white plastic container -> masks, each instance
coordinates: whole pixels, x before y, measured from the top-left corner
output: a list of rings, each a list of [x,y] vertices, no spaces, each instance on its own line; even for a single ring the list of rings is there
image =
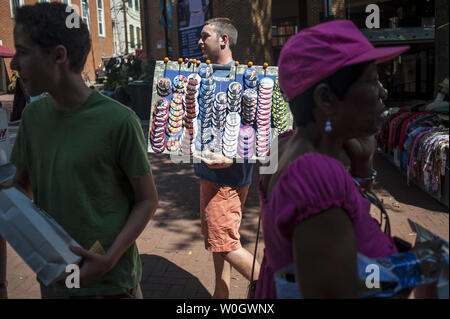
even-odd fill
[[[65,272],[67,264],[78,264],[82,258],[74,254],[69,248],[70,245],[80,247],[59,224],[42,210],[38,209],[24,194],[15,188],[0,190],[0,236],[4,238],[23,259],[36,274],[43,284],[46,286],[60,279]]]
[[[9,137],[8,128],[8,122],[7,113],[5,109],[0,108],[0,166],[5,165],[9,163],[11,148]]]

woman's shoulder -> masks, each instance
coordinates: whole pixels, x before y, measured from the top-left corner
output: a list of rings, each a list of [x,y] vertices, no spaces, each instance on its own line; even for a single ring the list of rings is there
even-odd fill
[[[344,181],[349,174],[341,162],[333,158],[320,153],[312,152],[304,154],[291,162],[285,170],[284,175],[288,175],[298,179],[298,182],[310,182],[315,184],[320,183],[326,183],[332,180],[337,181]]]
[[[276,223],[290,239],[296,225],[313,215],[318,214],[332,207],[338,207],[344,209],[353,221],[357,219],[357,211],[359,204],[360,195],[350,175],[342,164],[337,160],[328,156],[318,153],[306,153],[290,163],[284,171],[270,197],[270,203],[273,210],[277,210]]]
[[[342,200],[354,193],[355,187],[352,178],[344,166],[337,160],[323,154],[317,153],[306,153],[289,163],[279,178],[272,192],[271,196],[281,198],[289,197],[294,201],[309,205],[313,205],[319,201],[326,201],[327,199]]]

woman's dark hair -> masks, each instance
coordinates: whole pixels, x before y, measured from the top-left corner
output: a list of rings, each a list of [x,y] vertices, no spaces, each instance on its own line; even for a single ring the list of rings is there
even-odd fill
[[[319,82],[301,94],[295,97],[290,103],[290,107],[296,126],[304,126],[311,122],[315,122],[314,113],[315,104],[314,99],[314,92],[317,86],[323,83],[327,84],[335,95],[342,100],[346,95],[348,90],[362,75],[365,69],[373,61],[347,66],[339,70],[327,78]]]
[[[76,72],[81,72],[85,63],[91,47],[91,42],[88,27],[75,11],[67,9],[67,4],[53,2],[51,3],[38,3],[34,5],[28,5],[17,8],[15,14],[15,21],[16,25],[21,25],[30,36],[31,40],[42,48],[46,53],[58,45],[63,45],[66,49],[71,69]],[[74,19],[79,19],[75,23]]]

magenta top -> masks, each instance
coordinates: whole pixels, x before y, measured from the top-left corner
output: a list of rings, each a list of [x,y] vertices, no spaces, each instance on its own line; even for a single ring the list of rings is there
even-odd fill
[[[330,157],[317,153],[306,153],[290,163],[281,175],[268,199],[262,190],[261,179],[259,183],[260,204],[265,246],[264,255],[256,290],[256,298],[276,298],[274,275],[277,271],[293,263],[292,240],[295,226],[314,214],[317,214],[334,206],[343,208],[348,214],[353,224],[355,236],[357,251],[371,258],[385,257],[398,253],[392,238],[382,232],[378,223],[370,214],[370,201],[363,196],[360,189],[356,186],[351,176],[340,162]]]

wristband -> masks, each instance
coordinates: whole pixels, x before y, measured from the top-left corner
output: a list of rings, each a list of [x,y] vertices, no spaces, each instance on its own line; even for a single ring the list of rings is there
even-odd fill
[[[377,171],[374,169],[372,169],[372,175],[369,177],[364,178],[356,177],[352,177],[356,184],[359,185],[362,183],[367,182],[371,182],[375,180],[377,175]]]

